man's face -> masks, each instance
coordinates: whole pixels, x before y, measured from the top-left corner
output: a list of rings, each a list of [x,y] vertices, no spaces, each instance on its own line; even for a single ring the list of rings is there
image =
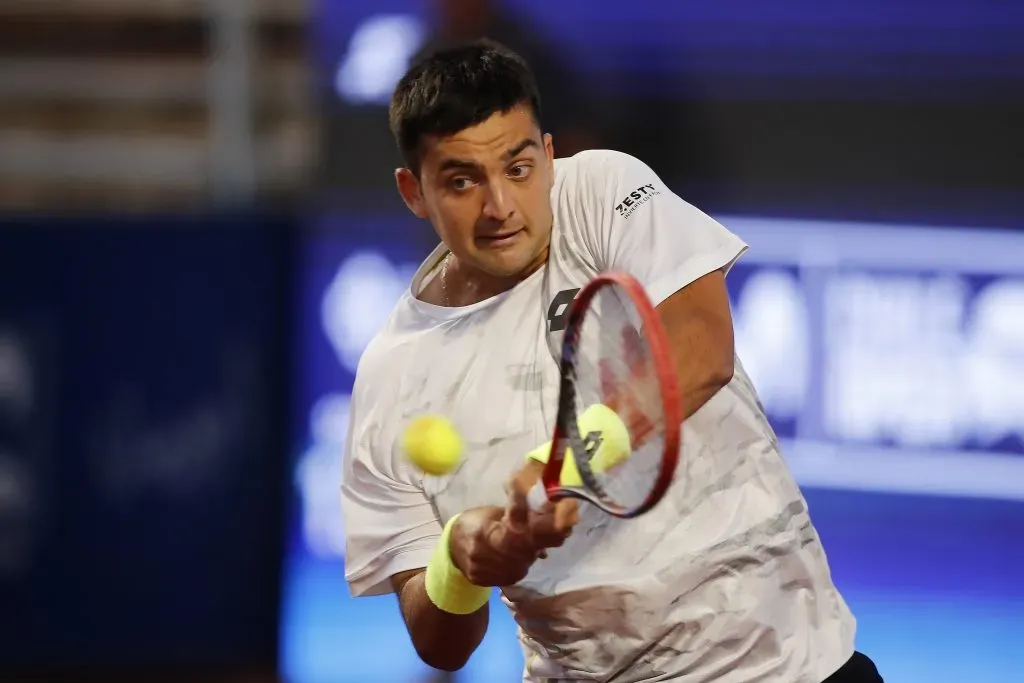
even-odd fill
[[[529,109],[517,107],[504,114],[498,113],[481,123],[444,138],[432,138],[424,141],[420,177],[418,181],[407,171],[398,174],[399,189],[411,210],[421,218],[427,218],[461,264],[499,278],[514,277],[537,263],[548,245],[552,223],[550,193],[554,180],[553,151],[550,135],[542,135]]]

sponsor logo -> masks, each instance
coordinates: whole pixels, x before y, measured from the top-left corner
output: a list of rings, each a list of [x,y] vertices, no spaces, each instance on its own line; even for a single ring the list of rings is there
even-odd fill
[[[561,291],[554,297],[549,306],[547,315],[549,324],[549,332],[553,333],[565,330],[567,324],[570,307],[575,297],[580,290],[579,287]]]
[[[637,209],[648,201],[654,196],[661,194],[655,187],[654,184],[645,184],[632,191],[614,207],[620,217],[627,218]]]

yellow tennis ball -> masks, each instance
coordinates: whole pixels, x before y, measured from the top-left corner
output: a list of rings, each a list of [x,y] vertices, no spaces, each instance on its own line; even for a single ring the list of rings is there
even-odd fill
[[[407,426],[402,437],[402,447],[408,459],[421,471],[436,476],[444,475],[456,467],[461,458],[463,446],[461,437],[452,424],[445,418],[433,415],[425,415],[416,418]]]
[[[603,404],[593,404],[587,408],[578,420],[580,434],[584,437],[591,432],[600,432],[601,442],[596,452],[589,462],[593,471],[599,474],[610,469],[630,456],[631,452],[631,439],[628,429],[619,416],[611,409]],[[564,486],[583,486],[572,449],[568,449],[560,477],[560,483]]]

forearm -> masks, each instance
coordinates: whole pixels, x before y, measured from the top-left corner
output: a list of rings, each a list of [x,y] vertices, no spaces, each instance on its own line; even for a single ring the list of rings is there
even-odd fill
[[[568,529],[557,528],[557,512],[547,512],[529,521],[529,534],[510,531],[505,521],[506,509],[494,505],[467,510],[449,519],[445,525],[434,554],[426,569],[407,572],[392,577],[392,585],[399,598],[404,619],[415,647],[422,660],[435,668],[452,671],[462,668],[480,643],[487,629],[489,616],[487,603],[495,586],[511,586],[522,580],[543,549],[560,545],[567,536]],[[573,521],[569,515],[563,514],[565,525]]]
[[[488,604],[467,615],[459,615],[446,612],[435,606],[428,597],[425,588],[425,570],[416,570],[394,578],[398,592],[402,613],[413,644],[420,658],[427,664],[438,669],[454,671],[463,667],[482,640],[488,626],[489,614]]]

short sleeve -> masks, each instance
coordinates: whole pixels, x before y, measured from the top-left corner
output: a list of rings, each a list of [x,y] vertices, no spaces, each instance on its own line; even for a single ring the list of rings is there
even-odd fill
[[[397,464],[393,456],[393,449],[380,442],[379,434],[361,414],[358,388],[353,397],[342,467],[341,499],[345,531],[345,573],[352,595],[358,597],[391,593],[390,577],[401,572],[426,567],[440,538],[442,528],[426,495]]]
[[[658,304],[689,283],[715,270],[728,269],[747,250],[747,244],[719,223],[672,192],[649,166],[628,154],[605,150],[594,150],[577,155],[576,199],[581,205],[573,212],[583,220],[572,221],[577,239],[588,252],[598,271],[625,270],[641,281],[654,303]]]

